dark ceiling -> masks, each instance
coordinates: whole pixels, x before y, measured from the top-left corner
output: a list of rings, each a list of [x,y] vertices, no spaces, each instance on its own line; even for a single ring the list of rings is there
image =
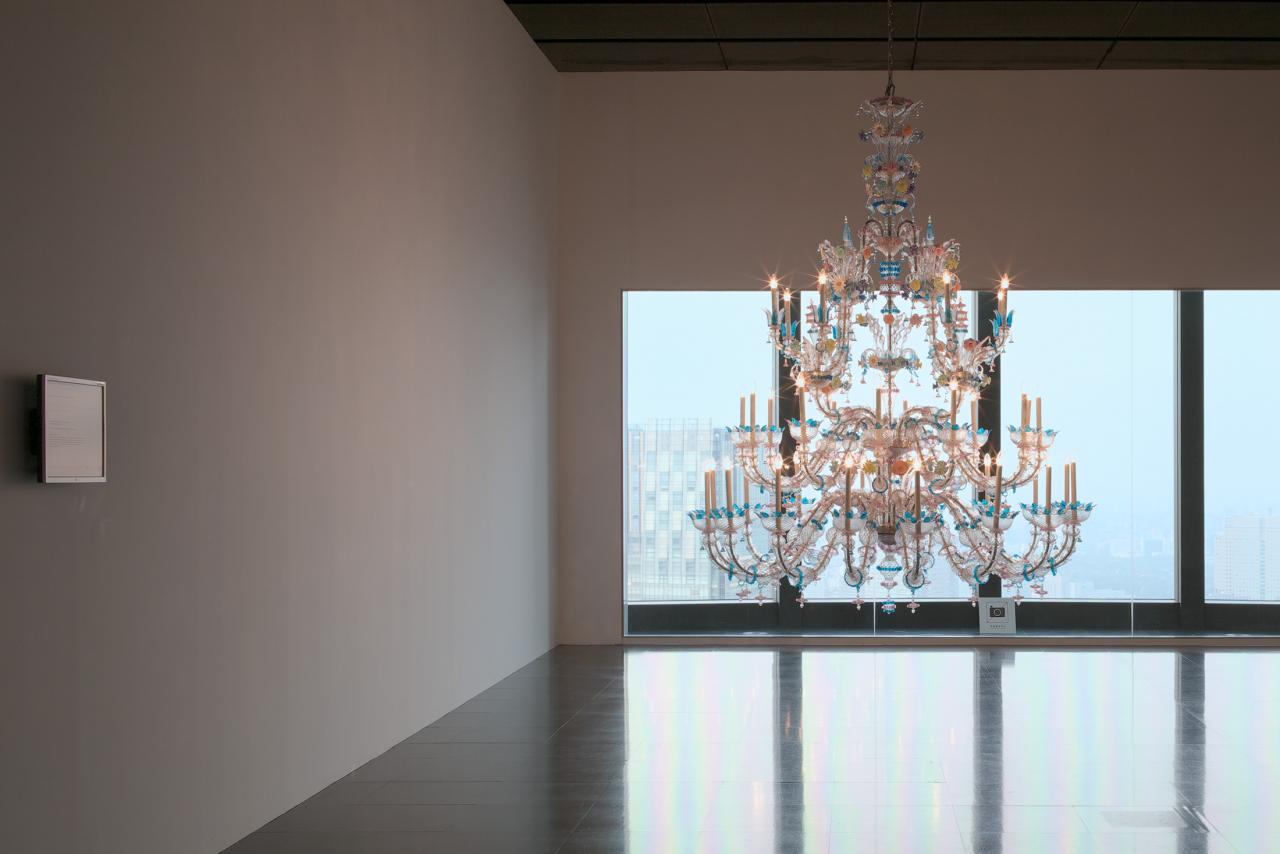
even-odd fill
[[[895,54],[899,67],[926,69],[1280,68],[1280,2],[1114,2],[1110,0],[984,0],[941,0],[937,2],[894,2]],[[882,69],[885,64],[885,2],[587,2],[541,2],[537,0],[508,0],[508,5],[559,71],[839,69]]]

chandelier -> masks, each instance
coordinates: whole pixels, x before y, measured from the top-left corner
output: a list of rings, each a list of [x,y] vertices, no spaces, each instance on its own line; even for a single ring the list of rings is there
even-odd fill
[[[803,607],[804,590],[836,566],[861,609],[864,587],[877,578],[884,591],[881,610],[893,614],[900,585],[907,592],[912,613],[939,557],[970,587],[976,605],[979,586],[994,576],[1021,602],[1023,584],[1040,597],[1047,594],[1045,583],[1072,557],[1093,504],[1078,500],[1075,463],[1062,466],[1056,485],[1046,457],[1057,433],[1042,424],[1042,401],[1022,396],[1019,422],[1008,427],[1014,459],[1007,461],[978,422],[978,398],[989,384],[995,360],[1010,342],[1013,312],[1008,309],[1008,277],[995,285],[995,314],[987,319],[990,334],[970,333],[970,317],[961,295],[958,243],[936,241],[931,218],[922,230],[912,215],[919,165],[908,149],[923,138],[912,122],[920,104],[893,93],[891,41],[887,94],[862,104],[872,126],[859,136],[875,148],[863,163],[867,217],[856,233],[845,220],[841,241],[820,244],[815,300],[805,309],[802,334],[798,296],[770,278],[769,339],[788,367],[799,412],[785,420],[769,400],[766,423],[757,423],[756,395],[741,399],[738,426],[729,427],[735,465],[743,473],[741,503],[735,502],[733,466],[726,466],[720,495],[715,469],[705,472],[705,505],[689,514],[713,563],[739,585],[738,597],[767,601],[784,580],[797,590]],[[906,376],[918,386],[925,362],[911,344],[917,342],[928,362],[931,402],[908,403],[898,383]],[[1030,530],[1018,552],[1006,548],[1007,534],[1020,516]],[[852,388],[873,376],[874,401],[852,402]],[[1013,503],[1011,493],[1031,485],[1031,502]]]

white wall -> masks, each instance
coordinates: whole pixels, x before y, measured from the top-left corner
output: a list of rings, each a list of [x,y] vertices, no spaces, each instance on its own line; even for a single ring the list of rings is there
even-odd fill
[[[558,640],[569,643],[617,642],[622,632],[621,292],[628,289],[741,289],[759,286],[769,271],[811,273],[817,243],[838,236],[843,215],[856,222],[865,200],[859,169],[870,148],[857,139],[859,102],[884,90],[880,73],[715,73],[580,74],[563,76],[561,149],[560,250],[555,368],[560,419],[557,433]],[[897,93],[926,102],[918,123],[927,136],[916,152],[922,166],[917,212],[932,213],[940,235],[960,240],[965,279],[974,286],[1010,270],[1021,288],[1179,288],[1268,286],[1280,184],[1275,142],[1280,136],[1280,74],[1273,72],[1018,72],[902,72]]]
[[[554,268],[557,76],[499,0],[48,1],[6,2],[0,14],[0,666],[0,851],[214,853],[547,649],[552,643],[549,491],[550,291]],[[25,413],[38,371],[107,380],[110,481],[105,485],[37,486],[27,453]]]

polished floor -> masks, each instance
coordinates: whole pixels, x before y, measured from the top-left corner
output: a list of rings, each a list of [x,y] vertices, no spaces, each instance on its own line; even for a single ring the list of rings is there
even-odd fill
[[[1215,651],[728,649],[623,650],[619,647],[562,647],[538,659],[235,845],[231,854],[549,853],[918,852],[922,854],[1027,854],[1280,852],[1280,652]]]

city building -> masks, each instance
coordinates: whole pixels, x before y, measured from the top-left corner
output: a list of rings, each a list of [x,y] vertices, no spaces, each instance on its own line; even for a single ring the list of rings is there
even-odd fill
[[[1280,601],[1280,517],[1245,516],[1228,519],[1222,529],[1213,536],[1213,596],[1225,600],[1262,601]]]

